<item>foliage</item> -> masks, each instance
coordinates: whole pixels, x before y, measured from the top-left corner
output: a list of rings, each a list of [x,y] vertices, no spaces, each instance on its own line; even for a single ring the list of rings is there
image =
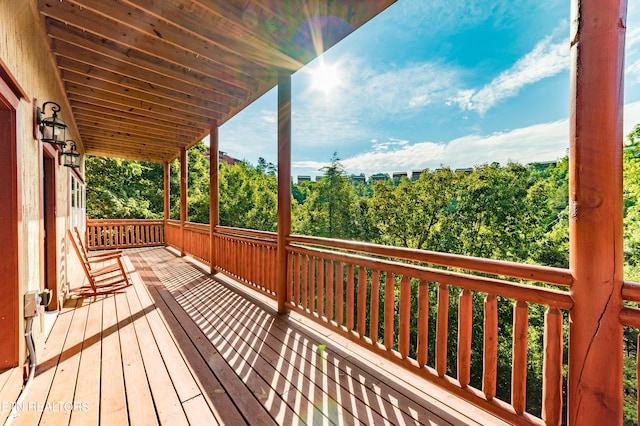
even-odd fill
[[[162,171],[162,165],[101,157],[88,156],[86,162],[87,190],[87,217],[92,218],[118,218],[143,219],[158,218],[162,216],[163,191]]]

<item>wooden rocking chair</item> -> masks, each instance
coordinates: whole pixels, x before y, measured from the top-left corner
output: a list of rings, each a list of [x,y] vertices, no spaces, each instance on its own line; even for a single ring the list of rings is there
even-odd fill
[[[69,229],[67,230],[68,238],[71,242],[81,263],[89,284],[90,285],[81,287],[76,294],[80,296],[93,296],[109,294],[122,290],[132,285],[124,267],[122,252],[104,253],[94,256],[89,256],[84,247],[80,238],[77,240]],[[92,266],[99,263],[104,264],[96,268]],[[79,233],[76,227],[76,232],[79,237]]]

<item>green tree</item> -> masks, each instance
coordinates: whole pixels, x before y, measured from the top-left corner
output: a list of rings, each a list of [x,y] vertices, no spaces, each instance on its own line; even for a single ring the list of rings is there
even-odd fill
[[[158,218],[162,216],[163,203],[162,165],[157,164],[93,156],[87,156],[86,163],[87,189],[87,216],[92,219],[107,218],[122,218],[139,219]]]

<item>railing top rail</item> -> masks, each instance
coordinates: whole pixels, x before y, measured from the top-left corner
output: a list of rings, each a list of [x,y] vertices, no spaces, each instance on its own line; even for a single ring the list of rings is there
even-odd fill
[[[286,249],[291,252],[321,257],[325,259],[353,264],[369,268],[445,284],[500,296],[553,307],[560,309],[569,310],[573,305],[573,301],[569,293],[565,291],[510,282],[498,279],[472,275],[415,265],[409,265],[399,262],[372,258],[354,254],[343,253],[315,248],[311,248],[293,244]]]
[[[87,225],[94,225],[117,224],[163,224],[163,219],[87,219]]]
[[[202,231],[206,231],[208,232],[210,227],[209,224],[205,224],[193,222],[185,222],[185,229],[194,229]]]
[[[362,242],[296,235],[292,235],[286,240],[290,243],[296,243],[344,250],[425,263],[442,266],[462,269],[528,280],[562,286],[571,286],[573,279],[570,271],[566,269],[481,258],[422,250],[389,246]]]
[[[627,301],[636,302],[640,302],[640,283],[629,281],[624,281],[622,291],[622,296],[623,300]]]
[[[221,234],[225,234],[245,236],[254,236],[275,241],[277,238],[277,233],[273,232],[256,230],[224,226],[215,226],[215,232]]]

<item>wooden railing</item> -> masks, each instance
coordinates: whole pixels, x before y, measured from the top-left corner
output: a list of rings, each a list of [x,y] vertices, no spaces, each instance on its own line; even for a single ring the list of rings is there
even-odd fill
[[[275,297],[277,237],[276,233],[219,226],[215,230],[214,236],[215,240],[216,262],[215,269],[271,297]],[[165,230],[167,244],[179,250],[181,246],[184,253],[210,266],[210,246],[209,225],[187,222],[184,226],[184,242],[180,238],[180,221],[167,221],[167,226]]]
[[[180,221],[174,220],[167,220],[165,227],[165,240],[166,244],[174,247],[179,248],[181,243],[180,226]]]
[[[208,224],[203,224],[187,222],[184,227],[184,252],[187,254],[208,265],[210,264],[210,235],[209,237],[210,227]]]
[[[88,219],[86,226],[86,242],[89,250],[115,249],[128,248],[163,245],[165,240],[163,220],[108,220]]]
[[[540,423],[541,419],[527,412],[527,362],[529,309],[534,306],[546,309],[544,316],[544,373],[541,417],[546,424],[560,424],[562,419],[563,371],[563,313],[572,307],[572,299],[566,291],[508,281],[504,277],[532,280],[567,287],[571,282],[571,274],[566,270],[352,242],[310,237],[293,236],[288,239],[290,290],[287,300],[292,309],[318,321],[380,354],[397,362],[512,423]],[[506,302],[513,304],[512,346],[511,401],[501,401],[497,394],[498,339],[505,339],[504,331],[500,334],[499,329],[509,329],[509,324],[498,324],[499,298],[502,308]],[[476,321],[482,321],[483,341],[481,353],[471,353],[474,317],[473,301],[482,298],[482,315],[476,315]],[[481,357],[483,375],[476,387],[471,382],[471,357]],[[457,328],[457,359],[449,359],[449,328]],[[498,275],[490,277],[459,271],[460,269]],[[449,312],[457,304],[457,318]],[[437,269],[433,266],[442,266],[455,269]]]
[[[215,230],[216,269],[223,272],[256,289],[272,297],[276,295],[276,279],[277,233],[218,226]]]
[[[640,301],[640,283],[625,281],[623,284],[622,297],[625,304],[620,313],[620,320],[623,326],[630,327],[634,329],[640,329],[640,310],[637,306]],[[640,332],[637,337],[636,346],[636,375],[635,380],[637,419],[636,420],[637,424],[640,424]]]

